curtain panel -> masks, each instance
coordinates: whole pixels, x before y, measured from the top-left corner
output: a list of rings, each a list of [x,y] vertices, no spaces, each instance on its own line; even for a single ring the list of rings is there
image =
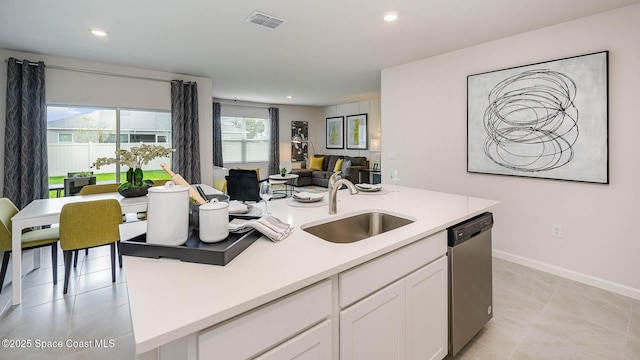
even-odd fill
[[[172,140],[172,146],[177,150],[173,153],[172,160],[172,170],[176,173],[181,174],[186,181],[192,184],[201,183],[200,164],[199,131],[197,83],[193,82],[185,82],[178,80],[173,80],[171,84]]]
[[[214,101],[213,106],[213,165],[216,166],[223,167],[222,139],[221,130],[221,104]]]
[[[7,68],[6,114],[5,137],[4,182],[3,193],[8,198],[20,209],[37,199],[48,198],[47,130],[46,117],[45,76],[45,65],[42,61],[35,64],[25,60],[21,61],[9,57]]]
[[[269,111],[270,131],[270,145],[269,168],[269,174],[279,174],[279,166],[280,162],[279,153],[279,108],[271,107],[267,110]]]

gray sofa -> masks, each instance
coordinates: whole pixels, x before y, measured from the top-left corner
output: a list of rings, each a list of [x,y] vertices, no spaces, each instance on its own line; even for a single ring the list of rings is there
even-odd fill
[[[359,174],[360,170],[369,168],[367,157],[354,157],[338,155],[322,155],[318,154],[313,157],[324,157],[323,161],[322,170],[300,169],[294,169],[291,173],[299,175],[296,179],[290,180],[290,184],[297,186],[315,185],[320,186],[327,187],[329,179],[333,173],[335,165],[338,159],[342,158],[344,162],[349,161],[351,165],[347,168],[343,168],[342,178],[346,178],[355,184],[359,182]]]

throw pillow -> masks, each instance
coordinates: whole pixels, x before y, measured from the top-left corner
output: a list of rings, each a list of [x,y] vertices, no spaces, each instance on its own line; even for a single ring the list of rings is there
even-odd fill
[[[344,160],[342,164],[341,172],[343,177],[347,177],[349,176],[349,172],[351,165],[351,161],[349,160]]]
[[[311,156],[310,158],[310,162],[309,169],[321,171],[322,169],[322,165],[324,158],[325,157],[315,157]]]
[[[338,159],[333,169],[333,173],[342,171],[342,167],[344,159]]]

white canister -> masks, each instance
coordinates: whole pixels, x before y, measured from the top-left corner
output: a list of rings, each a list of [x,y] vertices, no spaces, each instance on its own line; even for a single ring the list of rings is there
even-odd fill
[[[163,186],[149,187],[148,194],[147,225],[147,243],[177,246],[184,244],[188,240],[189,217],[189,194],[187,186],[180,186],[176,185],[172,182],[168,182]]]
[[[229,234],[229,222],[228,203],[215,201],[205,204],[199,206],[199,236],[201,241],[211,243],[225,240]]]

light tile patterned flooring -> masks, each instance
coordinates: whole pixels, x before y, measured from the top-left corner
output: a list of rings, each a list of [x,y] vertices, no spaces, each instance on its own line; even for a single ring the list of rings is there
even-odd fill
[[[499,259],[494,258],[494,317],[487,325],[456,358],[466,360],[537,359],[640,359],[640,301],[618,295]],[[115,285],[110,282],[110,267],[108,247],[90,249],[88,259],[81,255],[78,266],[72,273],[69,294],[62,296],[63,267],[60,253],[59,282],[54,288],[51,283],[51,262],[47,251],[42,251],[42,268],[33,270],[32,251],[25,252],[24,303],[19,306],[10,306],[11,285],[5,285],[0,296],[0,339],[32,340],[32,347],[27,349],[11,349],[0,347],[0,359],[133,359],[133,340],[124,270],[117,270]],[[67,339],[80,342],[101,339],[113,347],[99,348],[66,347]],[[34,348],[36,340],[63,341],[63,347],[43,351]]]

